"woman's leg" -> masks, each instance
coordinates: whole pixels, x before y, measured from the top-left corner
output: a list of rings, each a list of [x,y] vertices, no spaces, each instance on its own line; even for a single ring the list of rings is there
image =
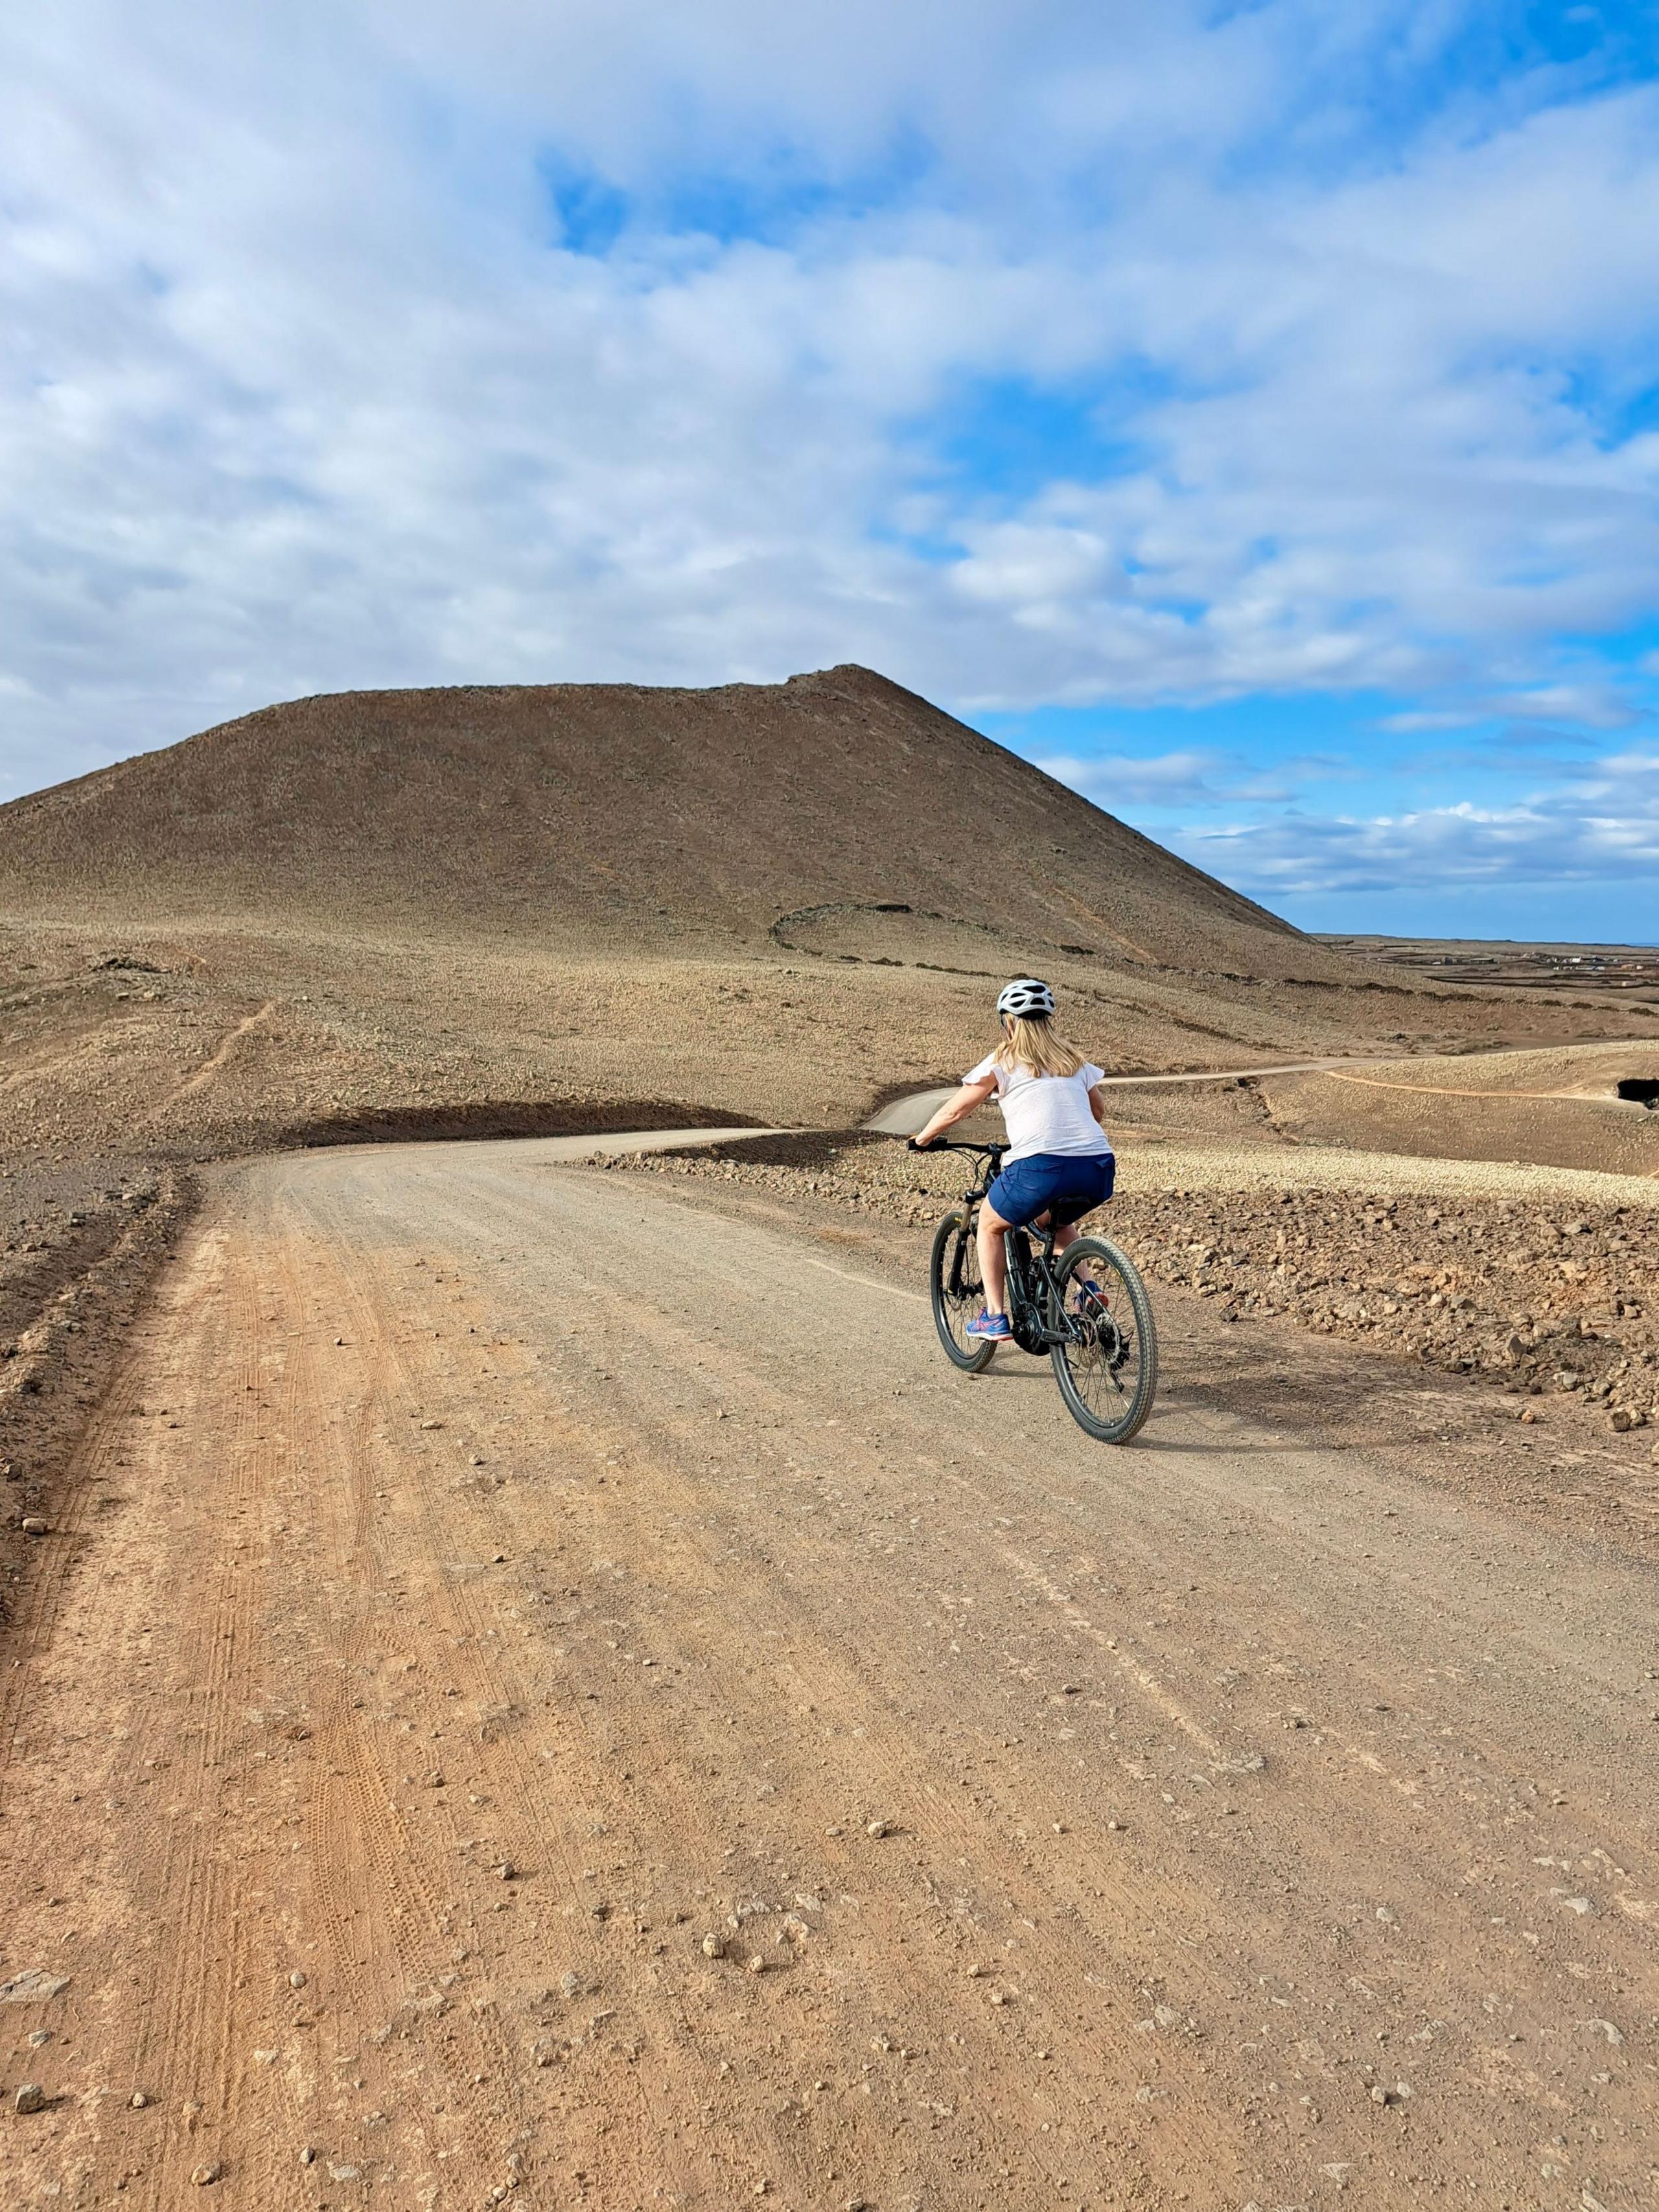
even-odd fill
[[[994,1316],[1005,1312],[1006,1279],[1006,1233],[1011,1225],[987,1203],[981,1205],[977,1225],[977,1247],[987,1310]]]
[[[1053,1250],[1059,1256],[1075,1240],[1079,1233],[1076,1224],[1068,1223],[1054,1227],[1053,1237]],[[1030,1225],[1038,1231],[1047,1231],[1050,1223],[1050,1212],[1046,1209],[1033,1219]]]

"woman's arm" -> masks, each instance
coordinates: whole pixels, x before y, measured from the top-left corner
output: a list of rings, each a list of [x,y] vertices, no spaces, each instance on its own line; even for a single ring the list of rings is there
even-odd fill
[[[965,1118],[986,1103],[996,1088],[995,1076],[988,1076],[977,1083],[963,1085],[933,1115],[921,1133],[913,1140],[918,1149],[923,1149],[947,1128]]]
[[[1091,1109],[1097,1123],[1104,1132],[1107,1109],[1102,1085],[1097,1084],[1090,1090],[1089,1096]]]

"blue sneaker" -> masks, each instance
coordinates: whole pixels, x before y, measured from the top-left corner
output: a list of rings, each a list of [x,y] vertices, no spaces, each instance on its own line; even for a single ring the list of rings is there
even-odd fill
[[[1006,1315],[990,1313],[988,1310],[982,1309],[967,1325],[964,1333],[968,1337],[993,1342],[1012,1341],[1013,1334]]]

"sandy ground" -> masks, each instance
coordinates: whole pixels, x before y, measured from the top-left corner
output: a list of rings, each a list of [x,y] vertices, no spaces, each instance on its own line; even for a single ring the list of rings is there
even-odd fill
[[[1659,1080],[1659,1047],[1632,1036],[1622,1042],[1478,1054],[1436,1062],[1325,1069],[1264,1079],[1260,1091],[1276,1128],[1303,1143],[1339,1142],[1368,1152],[1532,1164],[1659,1178],[1659,1114],[1617,1095],[1617,1083],[1626,1077]]]
[[[1140,1445],[1112,1454],[1079,1437],[1041,1366],[1010,1358],[973,1382],[945,1366],[920,1291],[921,1231],[884,1239],[836,1219],[557,1164],[547,1143],[322,1152],[232,1170],[173,1265],[82,1450],[13,1636],[0,1734],[8,2204],[480,2205],[924,2206],[1651,2205],[1659,1895],[1650,1571],[1633,1554],[1509,1512],[1480,1471],[1521,1446],[1487,1421],[1483,1395],[1163,1299],[1167,1392]]]

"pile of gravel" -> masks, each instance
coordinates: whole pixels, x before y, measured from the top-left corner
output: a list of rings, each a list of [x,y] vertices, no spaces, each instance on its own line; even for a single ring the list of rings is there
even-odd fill
[[[1303,1189],[1214,1193],[1185,1189],[1127,1194],[1114,1211],[1114,1225],[1149,1275],[1219,1300],[1240,1315],[1289,1317],[1321,1333],[1363,1338],[1451,1372],[1489,1370],[1529,1391],[1578,1391],[1605,1404],[1614,1427],[1629,1429],[1659,1420],[1659,1256],[1653,1212],[1620,1207],[1585,1212],[1498,1202]]]

